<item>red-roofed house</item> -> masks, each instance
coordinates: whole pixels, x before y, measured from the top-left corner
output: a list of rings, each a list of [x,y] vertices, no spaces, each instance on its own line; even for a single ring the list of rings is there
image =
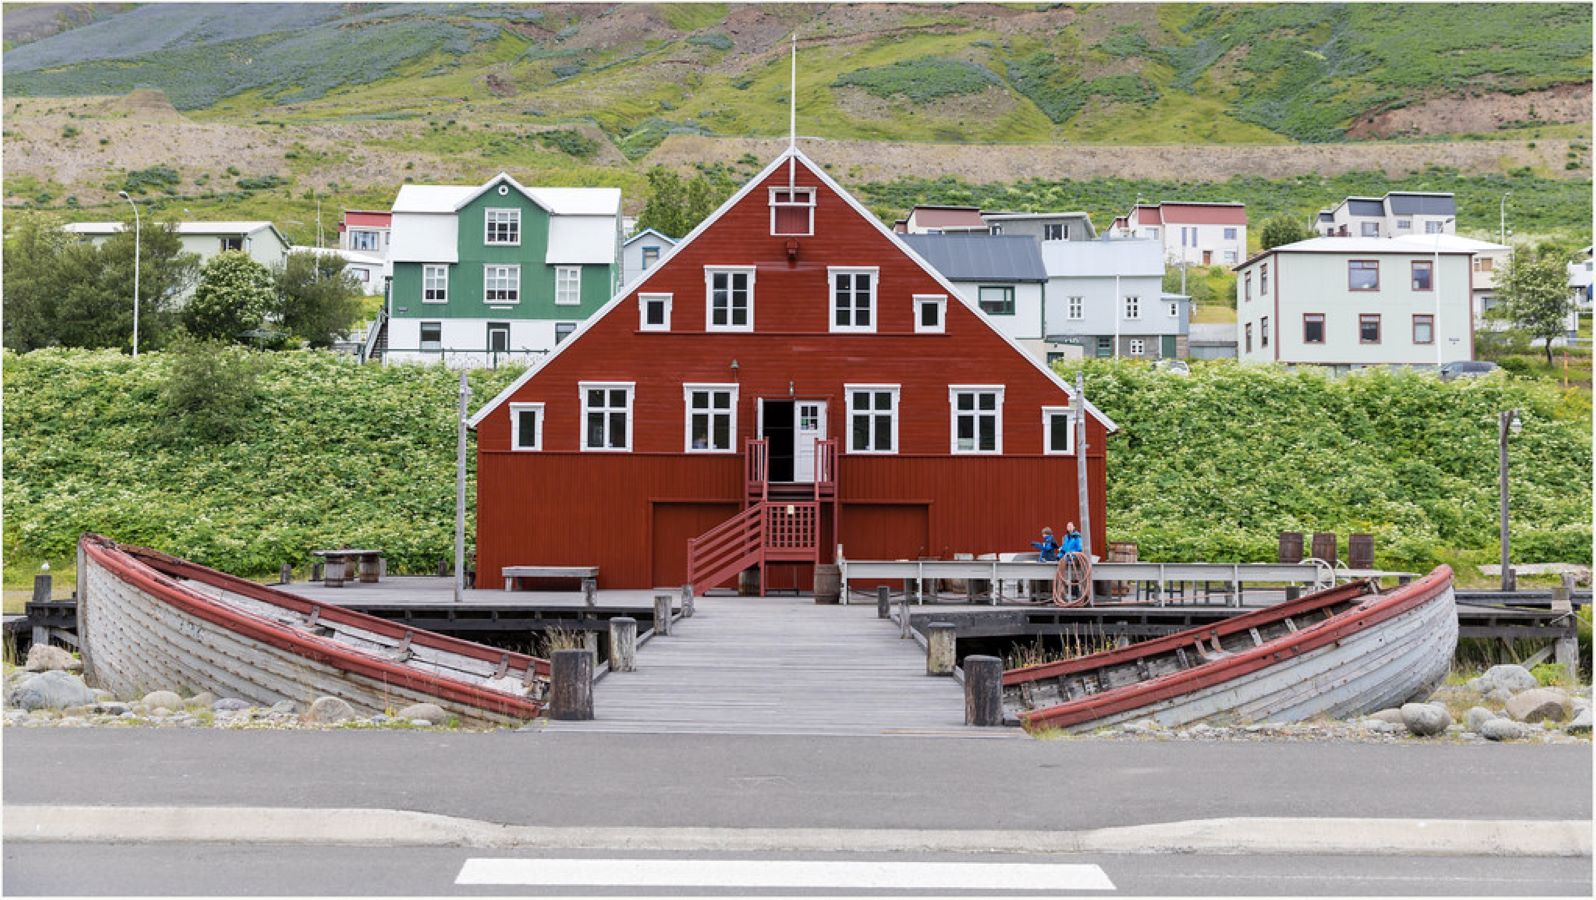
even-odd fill
[[[1175,264],[1185,262],[1191,265],[1235,265],[1247,258],[1247,216],[1243,203],[1162,201],[1158,204],[1136,204],[1127,215],[1115,218],[1111,231],[1117,235],[1158,239],[1163,242],[1166,260]]]
[[[913,208],[900,227],[895,222],[895,230],[901,233],[914,234],[934,234],[954,232],[971,232],[988,233],[989,227],[978,207],[920,205]]]

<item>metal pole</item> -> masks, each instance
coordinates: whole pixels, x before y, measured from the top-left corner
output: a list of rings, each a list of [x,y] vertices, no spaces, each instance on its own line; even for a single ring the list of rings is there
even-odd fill
[[[1517,414],[1516,409],[1499,413],[1499,527],[1500,549],[1500,586],[1502,591],[1513,591],[1513,579],[1510,570],[1509,536],[1508,437],[1512,420]]]
[[[1505,192],[1501,197],[1499,213],[1499,243],[1505,245],[1505,202],[1511,192]]]
[[[1438,371],[1443,364],[1443,348],[1441,326],[1442,310],[1440,276],[1440,246],[1445,224],[1453,219],[1449,217],[1441,222],[1436,235],[1432,266],[1432,288],[1434,295],[1434,313],[1432,325],[1432,339],[1435,349],[1435,360]]]
[[[464,590],[466,479],[467,414],[470,391],[466,372],[462,371],[460,375],[459,398],[457,417],[457,459],[455,537],[455,558],[453,592],[454,603],[462,602]]]
[[[141,266],[141,218],[136,204],[127,191],[122,191],[118,194],[130,203],[135,216],[135,261],[133,307],[132,352],[133,358],[137,359],[139,344],[140,272]]]
[[[1092,551],[1092,538],[1087,453],[1086,403],[1083,373],[1077,373],[1074,402],[1075,456],[1077,472],[1078,504],[1078,520],[1082,535],[1082,551],[1090,558]]]
[[[1117,359],[1120,354],[1120,321],[1122,301],[1120,282],[1120,276],[1116,273],[1114,283],[1114,291],[1115,295],[1114,310],[1113,357]]]

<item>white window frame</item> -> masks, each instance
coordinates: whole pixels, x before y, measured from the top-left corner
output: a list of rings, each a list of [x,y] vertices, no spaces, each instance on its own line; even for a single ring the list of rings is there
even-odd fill
[[[1124,318],[1128,320],[1140,320],[1140,300],[1139,295],[1127,295],[1123,297],[1124,309]]]
[[[946,294],[915,294],[913,298],[915,332],[925,334],[941,334],[946,332],[947,300]],[[935,326],[924,325],[922,311],[926,305],[936,306],[937,312],[937,322]]]
[[[656,245],[646,245],[641,247],[639,256],[640,262],[640,271],[645,271],[649,268],[651,264],[657,264],[662,256],[662,248]],[[650,261],[649,254],[651,250],[655,257]]]
[[[1045,406],[1041,408],[1043,435],[1043,455],[1074,455],[1075,428],[1074,413],[1070,407],[1062,406]],[[1065,416],[1068,423],[1068,428],[1066,434],[1066,446],[1062,448],[1052,447],[1052,418],[1059,415]]]
[[[1079,321],[1084,319],[1084,296],[1068,296],[1066,304],[1066,319],[1074,321]]]
[[[581,409],[581,416],[579,423],[578,443],[583,452],[606,453],[631,452],[633,444],[633,435],[635,419],[635,382],[579,382],[578,386]],[[623,447],[593,447],[588,444],[587,420],[590,410],[587,393],[592,390],[612,391],[621,390],[626,393],[625,415],[625,440]],[[606,405],[603,409],[608,412],[614,412]],[[608,434],[608,423],[606,423],[606,434]]]
[[[671,330],[671,322],[673,302],[673,293],[645,293],[638,295],[639,314],[640,318],[639,330],[647,332],[667,332]],[[662,302],[664,309],[664,315],[662,324],[649,324],[647,312],[649,304],[654,302]]]
[[[737,454],[739,390],[739,385],[735,383],[683,383],[684,414],[684,452],[692,454]],[[728,439],[729,446],[722,448],[693,448],[692,443],[692,420],[694,413],[692,402],[694,393],[726,392],[730,394]],[[712,440],[713,432],[713,418],[716,414],[712,405],[707,412],[711,419],[710,434]]]
[[[448,304],[448,264],[422,264],[422,283],[421,302],[427,304]],[[434,299],[428,299],[427,295],[429,290],[428,279],[438,275],[442,280],[441,297]]]
[[[580,327],[580,323],[568,321],[556,321],[553,327],[554,343],[557,347],[563,340],[572,338]],[[570,330],[566,334],[564,338],[559,337],[561,326],[569,326]]]
[[[516,305],[520,303],[521,268],[520,264],[514,264],[493,263],[483,265],[483,303],[494,306],[505,305]],[[489,299],[490,270],[503,269],[512,274],[515,294],[515,299]]]
[[[950,453],[954,455],[1001,455],[1003,451],[1003,413],[1005,386],[1001,384],[979,385],[967,384],[963,385],[949,385],[950,423]],[[978,396],[982,394],[996,394],[994,409],[991,413],[994,417],[994,448],[990,450],[972,449],[959,449],[958,444],[958,420],[961,413],[958,407],[958,398],[962,395]],[[977,408],[967,413],[976,417],[977,423],[986,412],[979,410],[977,400]],[[979,443],[979,430],[977,426],[975,440]]]
[[[1061,223],[1043,223],[1043,241],[1057,241],[1068,240],[1068,226]]]
[[[1425,234],[1437,234],[1444,233],[1444,221],[1427,220],[1425,223]]]
[[[349,250],[379,252],[381,243],[378,231],[370,229],[349,229]]]
[[[712,332],[754,332],[757,269],[753,266],[706,265],[704,269],[705,277],[705,330]],[[728,325],[713,325],[713,280],[715,275],[720,274],[734,275],[739,274],[747,274],[748,311],[746,325],[729,324],[732,306],[728,305]],[[730,304],[730,294],[727,303]]]
[[[829,330],[834,333],[873,333],[877,331],[878,309],[879,268],[867,266],[834,266],[827,269],[827,279],[829,303],[828,312]],[[870,284],[868,310],[870,321],[868,325],[848,324],[839,326],[836,322],[838,307],[838,297],[835,278],[839,275],[870,275]],[[852,321],[857,308],[850,302],[848,309]],[[854,292],[850,291],[850,301]]]
[[[579,306],[581,302],[581,266],[555,266],[555,289],[554,304],[560,306]],[[574,275],[574,295],[569,299],[562,299],[562,293],[567,287],[561,283],[565,279]]]
[[[519,246],[521,234],[521,210],[517,208],[485,208],[484,213],[484,233],[483,242],[485,246]],[[502,215],[507,216],[506,221],[513,225],[515,240],[493,240],[493,227],[495,215]]]
[[[417,347],[420,352],[442,352],[443,348],[444,329],[442,320],[423,320],[418,323],[418,330]],[[430,347],[424,346],[427,342],[424,336],[427,325],[436,325],[438,329],[437,347]]]
[[[1179,301],[1169,301],[1169,316],[1173,318],[1178,318],[1179,314]]]
[[[770,232],[771,236],[790,237],[812,236],[814,232],[814,217],[816,192],[813,187],[771,187],[769,191],[770,209]],[[802,232],[777,232],[777,211],[778,207],[795,208],[806,208],[808,215],[808,228]],[[789,200],[778,202],[777,198],[778,194],[789,194]],[[808,199],[804,202],[796,202],[792,199],[804,194]]]
[[[511,423],[511,450],[518,452],[539,452],[543,449],[544,403],[519,403],[513,402],[509,404]],[[524,411],[535,411],[537,416],[532,446],[520,446],[520,413]]]
[[[1146,350],[1145,339],[1137,338],[1132,338],[1128,340],[1128,355],[1140,357],[1146,355]]]
[[[899,428],[901,413],[901,384],[843,384],[846,411],[845,453],[855,455],[897,455],[900,447]],[[871,393],[886,392],[892,395],[892,407],[890,413],[890,433],[892,448],[885,450],[878,449],[854,450],[854,430],[855,422],[854,395],[857,391]],[[873,417],[879,415],[879,411],[872,410],[867,413]],[[874,428],[870,432],[873,441]]]

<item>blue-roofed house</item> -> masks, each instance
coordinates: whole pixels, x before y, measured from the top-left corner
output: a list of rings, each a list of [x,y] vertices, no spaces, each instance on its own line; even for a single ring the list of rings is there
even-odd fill
[[[954,286],[966,300],[977,305],[1000,331],[1040,358],[1046,358],[1041,346],[1045,334],[1043,308],[1048,276],[1042,260],[1041,244],[1035,237],[970,233],[912,234],[899,235],[911,248]]]
[[[1453,193],[1392,191],[1381,197],[1348,197],[1332,208],[1319,211],[1313,227],[1318,235],[1329,237],[1403,237],[1415,235],[1454,234],[1456,229],[1456,205]]]

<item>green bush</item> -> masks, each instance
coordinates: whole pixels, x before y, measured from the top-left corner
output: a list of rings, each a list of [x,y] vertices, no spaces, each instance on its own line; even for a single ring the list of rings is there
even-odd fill
[[[994,73],[982,66],[967,61],[938,57],[921,57],[884,66],[866,68],[844,73],[833,83],[832,87],[858,87],[877,97],[903,96],[916,103],[923,104],[945,97],[977,93],[1001,82]]]
[[[549,131],[537,132],[535,138],[546,147],[558,150],[579,159],[586,159],[597,153],[599,143],[577,131],[569,129],[558,129]]]
[[[173,342],[160,395],[163,416],[159,419],[163,440],[169,444],[230,442],[242,433],[259,399],[257,354],[226,342],[183,337]]]
[[[180,184],[181,177],[178,171],[168,166],[156,166],[145,169],[127,172],[120,189],[133,194],[143,194],[152,188],[169,192]]]
[[[287,179],[277,175],[266,175],[264,176],[254,176],[241,178],[237,180],[236,184],[239,189],[248,191],[253,190],[268,190],[288,184]]]

